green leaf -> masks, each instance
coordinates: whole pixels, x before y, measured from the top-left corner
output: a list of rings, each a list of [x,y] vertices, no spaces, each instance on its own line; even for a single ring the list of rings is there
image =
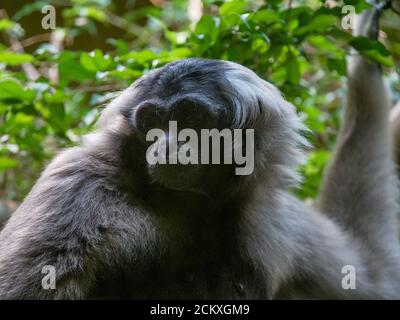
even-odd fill
[[[219,26],[220,26],[220,22],[219,18],[206,15],[203,15],[202,17],[197,24],[195,29],[195,33],[198,35],[202,35],[209,36],[210,42],[209,40],[209,44],[213,44],[217,39],[220,31]]]
[[[370,39],[366,37],[356,37],[351,40],[350,45],[354,47],[358,51],[366,58],[372,61],[380,64],[386,67],[394,67],[394,62],[389,52],[383,44],[378,41]]]
[[[60,85],[64,86],[72,82],[76,83],[76,82],[80,83],[89,80],[94,80],[94,73],[88,70],[80,63],[79,58],[80,55],[79,52],[75,52],[64,50],[58,59],[58,66],[60,77]]]
[[[247,2],[245,1],[239,1],[233,0],[235,1],[225,2],[219,9],[219,13],[222,17],[223,16],[234,14],[239,14],[244,12],[247,6]]]
[[[22,127],[27,126],[33,123],[34,122],[34,118],[32,115],[26,114],[22,112],[18,112],[15,117],[14,120],[14,124],[19,125]]]
[[[110,71],[110,75],[120,79],[126,79],[130,80],[139,78],[143,74],[141,71],[137,70],[130,69],[120,65],[121,66],[118,66],[116,70],[114,70]]]
[[[368,50],[375,50],[377,51],[381,54],[385,56],[389,56],[391,54],[390,53],[383,44],[376,40],[373,40],[363,36],[358,36],[360,37],[355,37],[350,41],[350,45],[354,47],[355,49],[359,51]]]
[[[394,62],[391,56],[385,56],[381,54],[377,51],[373,50],[364,50],[360,52],[363,56],[372,61],[382,65],[382,66],[389,67],[394,67]]]
[[[160,53],[160,55],[159,60],[162,62],[168,62],[189,57],[192,53],[190,49],[186,48],[178,48],[171,51],[164,51]]]
[[[243,20],[240,15],[226,15],[222,17],[222,27],[225,29],[230,29],[239,27],[244,24]]]
[[[252,21],[256,23],[266,23],[266,24],[274,22],[279,21],[279,15],[275,12],[271,10],[265,9],[264,10],[260,10],[255,12],[251,14],[250,15],[248,20]]]
[[[0,52],[0,63],[5,63],[8,65],[19,65],[25,63],[29,63],[34,61],[34,57],[32,55],[28,54],[15,53],[10,51],[2,51],[4,52]]]
[[[79,11],[79,15],[88,17],[103,23],[107,21],[107,17],[105,13],[101,10],[95,7],[84,7]]]
[[[296,58],[294,57],[292,57],[286,65],[286,73],[287,79],[290,83],[294,84],[298,84],[300,80],[300,67],[298,62]]]
[[[11,158],[0,156],[0,171],[4,171],[11,168],[15,168],[17,165],[18,164],[17,161]]]
[[[325,150],[319,150],[312,152],[309,154],[307,163],[305,167],[304,173],[307,175],[313,175],[321,173],[323,168],[326,164],[328,161],[330,157],[330,152],[329,152]]]
[[[80,60],[81,63],[87,70],[96,72],[99,71],[105,71],[110,66],[112,62],[112,58],[108,55],[104,55],[102,51],[99,49],[97,49],[89,53],[83,53]]]
[[[10,20],[6,19],[0,19],[0,31],[7,30],[12,28],[14,24],[15,23]]]
[[[294,34],[298,35],[302,35],[309,32],[316,31],[322,32],[327,31],[328,28],[333,26],[335,25],[337,21],[337,17],[329,15],[318,15],[313,19],[306,25],[303,27],[301,27],[294,32]]]
[[[287,80],[286,69],[284,68],[278,68],[270,74],[270,77],[269,77],[272,82],[278,85],[282,85],[286,78]]]
[[[344,59],[327,59],[327,65],[330,71],[335,71],[340,75],[345,76],[347,72],[346,60]]]
[[[118,54],[125,54],[129,52],[129,47],[127,42],[120,39],[117,39],[109,38],[106,42],[116,47],[118,51]]]
[[[331,41],[328,40],[327,37],[319,35],[313,35],[315,36],[311,36],[307,39],[310,44],[314,47],[319,50],[322,50],[322,52],[327,52],[331,53],[336,51],[337,50],[337,46]]]
[[[155,52],[147,49],[141,51],[131,52],[125,55],[121,56],[121,59],[124,60],[129,60],[131,59],[140,63],[144,63],[152,60],[157,58],[158,56]]]
[[[32,101],[34,97],[34,92],[31,90],[27,90],[18,82],[14,80],[3,80],[1,81],[0,82],[0,100],[13,99],[17,100],[18,101]]]

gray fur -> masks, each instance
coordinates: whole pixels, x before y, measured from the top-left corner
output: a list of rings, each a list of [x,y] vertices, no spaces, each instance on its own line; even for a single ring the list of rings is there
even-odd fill
[[[342,128],[333,160],[326,175],[319,201],[320,214],[293,197],[287,190],[300,180],[294,168],[303,157],[303,147],[307,144],[300,132],[305,129],[292,106],[283,99],[277,89],[247,69],[231,62],[190,59],[173,63],[148,74],[126,90],[106,108],[99,122],[99,129],[85,138],[83,145],[61,152],[46,169],[23,203],[13,215],[0,234],[0,299],[174,298],[400,298],[400,253],[396,218],[398,192],[388,128],[388,101],[379,68],[356,56],[353,62],[349,79],[349,97]],[[233,176],[231,166],[188,166],[163,173],[178,186],[182,177],[195,184],[197,192],[170,188],[167,181],[157,181],[145,160],[146,145],[136,126],[135,109],[145,101],[165,112],[178,105],[182,98],[201,100],[212,121],[221,126],[254,128],[256,135],[256,155],[255,172],[249,176]],[[357,273],[357,290],[342,290],[342,268],[346,265],[355,265]],[[54,265],[57,273],[56,290],[44,290],[41,285],[43,265]],[[363,23],[372,28],[377,20],[369,20],[366,12]],[[191,179],[202,176],[201,181]]]

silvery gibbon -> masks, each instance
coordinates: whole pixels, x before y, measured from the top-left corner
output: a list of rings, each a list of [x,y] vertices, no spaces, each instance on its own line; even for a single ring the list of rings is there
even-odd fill
[[[398,190],[388,122],[389,102],[380,67],[357,55],[352,58],[348,79],[348,97],[341,129],[331,162],[326,172],[316,208],[311,208],[288,192],[300,180],[295,168],[303,157],[307,142],[302,133],[305,128],[292,105],[285,101],[277,89],[248,69],[233,62],[202,59],[187,59],[171,63],[142,77],[107,106],[99,121],[98,130],[86,137],[82,145],[62,151],[45,170],[29,194],[0,233],[0,299],[188,298],[259,299],[299,298],[400,298],[400,253],[397,214],[399,210],[397,202]],[[153,128],[167,128],[167,122],[174,119],[181,128],[254,129],[254,171],[247,175],[235,175],[235,164],[149,164],[147,160],[148,142],[144,137]],[[357,34],[377,38],[380,7],[376,6],[364,12],[358,21]],[[55,287],[43,287],[44,268],[49,266],[55,269]],[[355,272],[354,286],[346,287],[343,283],[347,270]]]

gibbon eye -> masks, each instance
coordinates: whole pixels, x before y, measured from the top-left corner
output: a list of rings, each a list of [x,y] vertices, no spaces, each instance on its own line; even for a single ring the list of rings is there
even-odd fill
[[[205,104],[201,101],[189,98],[185,98],[178,101],[171,107],[170,114],[170,120],[177,121],[178,127],[182,129],[187,128],[197,129],[208,128],[213,122],[214,124],[215,116],[209,106]]]
[[[146,133],[150,130],[155,128],[159,128],[162,121],[163,116],[163,112],[160,106],[149,102],[145,102],[138,106],[134,114],[134,124],[137,129],[142,133]]]

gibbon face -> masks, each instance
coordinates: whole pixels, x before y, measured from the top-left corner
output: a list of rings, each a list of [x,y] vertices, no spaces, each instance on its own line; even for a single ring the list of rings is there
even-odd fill
[[[266,166],[272,168],[277,164],[292,167],[295,153],[298,162],[299,146],[303,141],[299,133],[303,127],[291,105],[283,99],[280,93],[274,86],[260,78],[247,68],[233,62],[192,58],[171,63],[162,68],[152,71],[138,80],[119,97],[113,104],[118,106],[119,110],[135,133],[135,137],[145,145],[148,174],[152,180],[170,189],[206,193],[209,189],[210,184],[223,186],[228,184],[245,185],[244,181],[251,180],[261,169],[264,173]]]

